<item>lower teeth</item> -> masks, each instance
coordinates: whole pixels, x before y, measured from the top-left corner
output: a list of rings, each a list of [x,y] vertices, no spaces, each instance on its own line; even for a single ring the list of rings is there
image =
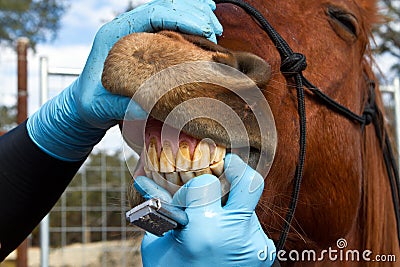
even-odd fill
[[[160,158],[158,158],[157,147],[157,140],[151,139],[147,152],[145,151],[143,159],[144,170],[147,177],[153,179],[155,183],[169,191],[172,195],[183,185],[195,177],[205,174],[212,174],[220,178],[222,192],[222,196],[229,192],[230,185],[228,181],[222,176],[224,168],[224,160],[226,152],[226,148],[214,145],[211,149],[209,144],[205,142],[199,142],[196,147],[193,154],[193,158],[190,157],[189,145],[184,142],[180,144],[176,157],[174,157],[171,146],[167,143],[164,143],[161,151]],[[135,195],[137,194],[132,188],[128,191],[131,206],[139,204],[142,199]]]

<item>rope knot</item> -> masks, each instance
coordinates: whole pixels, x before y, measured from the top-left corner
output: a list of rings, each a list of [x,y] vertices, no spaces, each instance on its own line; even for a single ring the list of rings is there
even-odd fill
[[[363,125],[364,126],[368,125],[369,124],[374,120],[377,115],[377,110],[375,100],[375,85],[376,87],[375,81],[371,80],[368,79],[367,81],[369,92],[368,91],[369,96],[368,100],[364,108],[363,114],[362,116],[364,120]]]
[[[294,53],[288,56],[282,61],[280,69],[282,73],[289,76],[293,76],[296,74],[300,73],[306,69],[307,65],[306,59],[305,55],[304,55],[300,53]]]
[[[366,107],[364,110],[363,115],[364,121],[363,125],[369,125],[372,121],[374,117],[376,112],[374,111],[376,110],[370,107]]]

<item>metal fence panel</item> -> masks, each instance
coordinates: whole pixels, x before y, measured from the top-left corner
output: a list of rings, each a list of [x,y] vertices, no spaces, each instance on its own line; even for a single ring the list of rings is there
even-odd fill
[[[384,103],[386,110],[386,119],[389,127],[390,133],[394,140],[395,144],[395,150],[397,158],[397,166],[400,166],[400,81],[399,77],[396,77],[391,85],[383,86],[380,87]]]
[[[37,259],[30,257],[30,266],[110,266],[116,267],[123,266],[141,266],[139,249],[140,243],[132,228],[128,226],[124,215],[128,207],[126,199],[127,184],[131,178],[122,152],[121,137],[117,142],[116,148],[111,152],[95,148],[93,153],[81,168],[55,206],[42,222],[40,228],[40,265]],[[61,68],[49,68],[47,58],[41,57],[40,75],[41,104],[43,104],[73,82],[79,74],[81,70]],[[137,162],[137,157],[133,154],[133,162]],[[113,131],[118,132],[118,128]]]

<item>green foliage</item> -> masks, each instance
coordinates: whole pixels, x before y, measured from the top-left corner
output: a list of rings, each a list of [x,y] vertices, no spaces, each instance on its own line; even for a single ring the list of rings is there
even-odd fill
[[[377,44],[375,51],[378,54],[383,54],[387,53],[396,58],[400,61],[400,26],[399,28],[400,20],[400,1],[384,0],[380,0],[381,12],[384,16],[385,23],[381,26],[376,29],[375,33]],[[400,74],[400,63],[397,63],[392,66],[392,70],[393,70]]]
[[[60,19],[66,9],[65,0],[0,0],[0,43],[9,46],[19,37],[27,37],[30,39],[33,49],[37,43],[53,40],[56,36],[56,33],[60,26]]]
[[[9,130],[10,130],[17,125],[16,120],[17,122],[17,110],[16,106],[10,106],[12,107],[4,106],[0,106],[0,132],[5,132]]]

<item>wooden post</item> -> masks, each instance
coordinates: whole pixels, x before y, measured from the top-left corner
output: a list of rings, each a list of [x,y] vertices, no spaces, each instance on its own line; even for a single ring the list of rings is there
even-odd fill
[[[18,89],[17,112],[17,123],[19,124],[26,120],[27,116],[27,52],[29,45],[29,38],[22,37],[17,40],[18,71]],[[20,245],[17,249],[17,267],[28,267],[27,249],[28,251],[28,242],[26,238]]]
[[[27,52],[29,45],[29,39],[24,37],[18,38],[17,44],[18,66],[18,85],[17,118],[17,124],[21,123],[26,120],[27,116]]]

